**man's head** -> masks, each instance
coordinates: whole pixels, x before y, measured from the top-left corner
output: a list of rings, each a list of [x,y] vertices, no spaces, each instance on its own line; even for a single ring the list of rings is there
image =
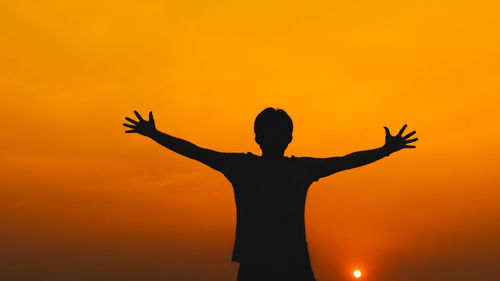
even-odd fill
[[[265,109],[256,117],[254,125],[255,140],[259,145],[264,153],[273,155],[278,154],[282,155],[284,151],[292,139],[293,124],[291,119],[285,111],[281,109],[275,109],[270,107]]]

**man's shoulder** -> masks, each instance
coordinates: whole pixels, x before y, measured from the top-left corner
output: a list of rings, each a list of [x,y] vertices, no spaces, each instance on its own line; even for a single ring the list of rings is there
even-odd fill
[[[290,156],[290,160],[294,162],[293,166],[296,167],[297,171],[300,173],[305,175],[313,181],[318,181],[319,177],[316,173],[315,166],[316,168],[319,158],[310,157],[306,156],[302,156],[298,157],[294,155]]]
[[[242,153],[246,156],[244,157],[250,158],[257,159],[261,157],[250,152],[245,152],[247,153]]]
[[[250,152],[227,152],[229,153],[224,153],[227,157],[238,158],[245,159],[252,158],[256,158],[260,157]]]
[[[317,160],[317,158],[305,156],[298,156],[292,155],[290,158],[290,160],[293,160],[297,162],[304,163],[308,163],[313,162]]]
[[[260,157],[255,155],[250,152],[229,152],[227,153],[223,153],[223,160],[220,162],[223,163],[218,170],[228,177],[234,178],[242,175],[242,171],[250,170],[257,165],[258,161],[254,161]]]
[[[241,159],[245,160],[246,159],[258,159],[261,157],[250,152],[236,152],[234,153],[226,153],[226,156],[230,158],[237,159]]]
[[[255,155],[250,152],[228,152],[226,153],[222,153],[222,157],[224,158],[226,162],[234,163],[234,164],[243,162],[247,162],[251,160],[254,160],[259,158],[259,156]]]
[[[229,158],[243,158],[248,157],[249,152],[221,152],[220,155]]]

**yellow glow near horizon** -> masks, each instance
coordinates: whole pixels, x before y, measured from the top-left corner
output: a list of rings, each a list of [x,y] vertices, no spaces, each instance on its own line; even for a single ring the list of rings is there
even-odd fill
[[[354,277],[356,278],[360,278],[361,276],[361,271],[359,270],[355,270],[353,273]]]

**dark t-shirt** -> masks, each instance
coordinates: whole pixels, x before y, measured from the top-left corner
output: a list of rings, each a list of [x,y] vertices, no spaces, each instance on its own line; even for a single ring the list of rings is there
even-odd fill
[[[320,178],[310,167],[311,158],[305,157],[286,157],[276,160],[269,160],[251,153],[223,153],[217,161],[212,162],[212,168],[221,171],[232,184],[234,192],[237,214],[236,232],[232,260],[238,262],[274,262],[279,261],[302,262],[308,259],[308,253],[305,232],[305,221],[304,216],[306,197],[309,186]]]

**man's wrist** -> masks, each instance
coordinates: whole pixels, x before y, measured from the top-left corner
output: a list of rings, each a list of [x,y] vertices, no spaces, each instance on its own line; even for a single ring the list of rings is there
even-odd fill
[[[155,129],[151,131],[147,136],[152,139],[155,139],[156,136],[157,138],[159,131],[156,129]]]

